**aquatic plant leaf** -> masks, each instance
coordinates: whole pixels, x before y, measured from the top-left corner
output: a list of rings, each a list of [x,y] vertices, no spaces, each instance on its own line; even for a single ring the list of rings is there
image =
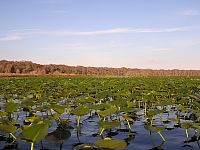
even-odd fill
[[[127,115],[124,115],[123,118],[129,121],[133,121],[133,119]]]
[[[159,127],[151,126],[147,125],[146,127],[145,125],[146,129],[150,130],[148,131],[156,132],[158,132],[156,133],[160,132],[166,128],[164,127]]]
[[[63,114],[64,112],[64,108],[65,110],[64,106],[56,105],[52,105],[51,108],[52,109],[56,112],[60,114]]]
[[[104,109],[104,107],[103,102],[102,104],[96,105],[93,106],[93,109],[96,110],[100,110]]]
[[[129,109],[130,108],[131,108],[135,106],[135,103],[133,102],[128,101],[127,104]]]
[[[193,105],[199,108],[200,110],[200,103],[195,101],[193,101]]]
[[[182,128],[189,129],[191,127],[192,123],[193,122],[182,122],[181,125]]]
[[[13,125],[10,125],[0,124],[0,130],[1,132],[14,133],[16,131],[17,127]]]
[[[125,108],[122,108],[121,107],[120,112],[129,113],[134,113],[134,109],[133,108],[123,107]]]
[[[199,100],[199,97],[198,97],[194,95],[189,95],[190,98],[197,100]]]
[[[112,106],[110,103],[106,102],[107,103],[103,103],[104,110],[105,109],[110,109]]]
[[[87,103],[93,103],[94,101],[95,100],[91,97],[86,97],[85,100]]]
[[[118,121],[112,121],[108,122],[104,121],[101,121],[97,123],[98,125],[99,126],[103,128],[107,129],[119,126],[120,124],[120,122]]]
[[[18,108],[18,104],[13,102],[7,102],[6,104],[5,111],[9,113],[11,113],[17,110]]]
[[[162,110],[156,110],[158,109],[154,110],[149,110],[147,114],[147,116],[154,116],[163,112]]]
[[[52,116],[47,117],[51,120],[58,119],[56,118],[60,117],[60,114],[59,113],[56,113],[52,114]]]
[[[41,141],[46,136],[48,132],[49,124],[51,122],[47,121],[40,121],[42,122],[37,123],[39,124],[33,125],[27,128],[22,131],[20,136],[22,140],[25,140],[27,142],[31,142],[35,143]]]
[[[103,117],[109,116],[113,114],[117,111],[117,108],[116,107],[112,107],[109,109],[107,109],[103,111],[98,112],[99,115]]]
[[[0,115],[1,117],[5,117],[9,114],[6,112],[1,112],[0,110]]]
[[[149,95],[146,95],[142,97],[142,101],[145,102],[147,102],[149,99]]]
[[[171,105],[171,102],[169,101],[162,101],[164,102],[160,102],[159,101],[158,106],[164,106]]]
[[[182,112],[187,111],[187,108],[182,105],[178,105],[177,108],[177,110],[182,111]]]
[[[77,143],[73,145],[73,150],[101,150],[97,148],[97,147],[84,144],[85,143]]]
[[[111,104],[115,105],[119,107],[126,107],[127,105],[127,101],[123,99],[118,99],[114,101],[113,100]]]
[[[77,116],[82,116],[88,114],[90,110],[89,109],[87,106],[82,106],[84,105],[80,106],[76,108],[72,111],[73,114]]]
[[[35,105],[35,101],[34,103],[33,99],[25,99],[27,100],[23,100],[21,104],[27,106],[31,106]]]
[[[121,150],[126,148],[127,147],[127,143],[125,141],[121,140],[117,140],[107,139],[103,139],[105,140],[100,140],[96,141],[96,146],[102,148],[110,149]]]
[[[23,120],[26,122],[27,122],[34,123],[32,122],[36,123],[40,122],[42,119],[43,118],[37,117],[28,117]]]
[[[191,124],[192,128],[199,130],[200,130],[200,123],[193,123]]]

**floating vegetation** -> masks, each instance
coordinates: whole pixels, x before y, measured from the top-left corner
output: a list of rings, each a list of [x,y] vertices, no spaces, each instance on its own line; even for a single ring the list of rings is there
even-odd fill
[[[200,136],[200,82],[199,77],[134,77],[126,78],[104,77],[20,77],[0,78],[0,149],[19,149],[23,146],[32,150],[49,148],[47,143],[55,145],[60,149],[75,149],[79,150],[84,149],[131,149],[144,146],[143,149],[163,149],[170,148],[179,149],[186,147],[200,148],[199,144]],[[175,146],[173,140],[178,141]],[[150,146],[148,142],[153,143]]]

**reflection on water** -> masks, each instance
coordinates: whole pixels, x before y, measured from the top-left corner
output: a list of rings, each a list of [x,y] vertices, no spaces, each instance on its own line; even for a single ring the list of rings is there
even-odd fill
[[[69,130],[61,128],[62,127],[58,127],[56,130],[50,133],[48,133],[46,137],[45,136],[45,140],[49,143],[56,144],[63,144],[63,141],[69,139],[71,136],[71,132]]]

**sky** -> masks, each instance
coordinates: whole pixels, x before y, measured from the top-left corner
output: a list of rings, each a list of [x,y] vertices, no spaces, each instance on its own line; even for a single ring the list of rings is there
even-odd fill
[[[0,60],[26,60],[42,64],[61,64],[77,66],[124,67],[149,69],[200,69],[200,0],[0,0]]]

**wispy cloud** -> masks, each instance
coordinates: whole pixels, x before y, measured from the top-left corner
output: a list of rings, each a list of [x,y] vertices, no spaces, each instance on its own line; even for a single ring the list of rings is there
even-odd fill
[[[112,34],[129,33],[154,33],[171,32],[176,32],[185,31],[189,29],[182,27],[178,27],[176,28],[116,28],[104,30],[88,31],[80,31],[76,32],[78,31],[72,32],[59,31],[51,32],[46,32],[47,34],[64,35],[86,36],[101,35],[108,34]]]
[[[23,32],[10,32],[10,34],[2,35],[1,35],[0,39],[1,41],[18,40],[29,37],[40,36],[95,36],[99,35],[116,34],[122,34],[141,33],[162,33],[177,32],[181,32],[188,31],[192,29],[199,29],[200,27],[173,27],[171,28],[115,28],[104,30],[85,31],[75,31],[57,30],[46,31],[44,30],[38,30],[38,29],[34,31],[35,30],[28,31],[30,30],[23,30]]]
[[[23,38],[21,36],[13,34],[14,35],[8,35],[0,37],[0,41],[13,41],[20,40]]]
[[[23,29],[15,29],[9,30],[12,32],[36,32],[41,30],[34,28],[25,28]]]
[[[183,11],[179,14],[186,16],[199,16],[200,15],[200,11],[195,9],[187,9]]]

